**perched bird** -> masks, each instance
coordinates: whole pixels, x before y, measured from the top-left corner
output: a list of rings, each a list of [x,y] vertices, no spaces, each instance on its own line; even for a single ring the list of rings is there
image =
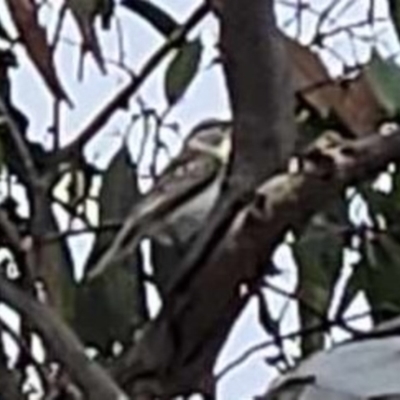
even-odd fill
[[[228,171],[232,145],[231,132],[232,126],[230,122],[211,120],[202,123],[195,127],[186,139],[182,151],[170,164],[159,177],[152,188],[139,203],[135,205],[111,245],[100,258],[96,265],[88,270],[87,278],[91,279],[100,274],[117,258],[125,256],[134,250],[142,238],[146,236],[167,245],[178,245],[187,243],[201,229],[218,198]]]

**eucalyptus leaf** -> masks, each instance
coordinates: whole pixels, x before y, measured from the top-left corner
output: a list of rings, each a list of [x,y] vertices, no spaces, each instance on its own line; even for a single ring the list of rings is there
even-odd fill
[[[400,314],[400,293],[398,289],[398,283],[400,280],[400,244],[392,237],[387,233],[368,233],[364,238],[361,249],[362,258],[356,267],[362,271],[363,277],[363,286],[359,288],[364,290],[370,305],[374,319],[378,323],[386,320],[396,315]]]
[[[328,210],[315,216],[292,247],[294,257],[298,267],[299,282],[298,286],[300,319],[301,328],[307,330],[321,327],[326,319],[336,283],[339,277],[343,262],[343,249],[345,245],[345,238],[343,234],[343,228],[347,226],[346,203],[342,197],[335,201]],[[305,356],[323,347],[324,341],[323,330],[319,329],[314,334],[305,335],[302,339],[302,351]]]
[[[371,60],[366,69],[366,75],[373,91],[377,97],[381,105],[389,115],[393,115],[399,112],[400,106],[400,92],[399,88],[400,76],[400,67],[391,59],[383,59],[376,53],[372,56]]]
[[[165,80],[165,92],[169,104],[172,105],[178,102],[183,96],[195,77],[198,70],[201,59],[202,50],[202,46],[199,40],[185,43],[177,52],[175,56],[172,60],[167,70]]]
[[[147,317],[144,289],[144,280],[142,274],[142,259],[141,254],[138,250],[122,261],[117,261],[103,274],[88,282],[84,281],[80,286],[77,294],[76,309],[75,329],[86,344],[95,346],[101,350],[103,355],[110,355],[113,343],[117,341],[123,344],[130,343],[134,330],[141,327]],[[133,206],[141,197],[137,184],[136,170],[130,160],[128,149],[124,145],[112,160],[103,177],[103,182],[99,197],[100,215],[100,226],[112,221],[118,221],[123,222]],[[116,230],[100,230],[96,238],[94,247],[85,268],[89,270],[108,247],[115,236]]]

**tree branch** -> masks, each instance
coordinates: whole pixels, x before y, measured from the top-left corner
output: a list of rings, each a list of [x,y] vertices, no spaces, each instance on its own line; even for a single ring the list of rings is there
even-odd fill
[[[75,335],[52,310],[20,290],[0,274],[0,299],[9,305],[26,318],[39,333],[48,347],[52,355],[64,366],[71,377],[78,385],[89,399],[120,400],[129,399],[118,387],[105,371],[96,363],[92,361],[86,356],[84,348]]]
[[[113,369],[113,374],[123,386],[130,389],[139,383],[141,374],[146,373],[156,379],[167,393],[179,393],[203,389],[204,371],[210,371],[218,353],[232,325],[245,305],[247,297],[240,295],[239,289],[245,287],[251,292],[265,274],[268,262],[277,244],[281,242],[286,232],[294,226],[306,223],[310,217],[337,196],[346,186],[354,184],[372,176],[386,167],[388,163],[400,160],[400,130],[389,136],[373,135],[357,141],[343,141],[320,151],[318,160],[304,159],[304,172],[282,174],[274,177],[260,186],[252,200],[237,216],[224,236],[219,246],[204,257],[201,268],[193,269],[191,274],[184,274],[174,287],[167,305],[152,323],[142,341],[133,349],[127,353]],[[151,391],[154,385],[147,388]]]
[[[10,114],[4,101],[0,98],[0,115],[1,117],[0,124],[5,124],[9,130],[10,135],[14,143],[16,148],[20,155],[28,177],[28,181],[31,186],[39,183],[39,176],[37,171],[35,165],[33,158],[29,149],[23,137],[16,124],[13,120]]]
[[[245,6],[241,0],[224,1],[222,16],[222,25],[221,42],[225,71],[234,119],[234,147],[235,153],[232,174],[232,181],[242,187],[253,187],[269,177],[284,165],[294,148],[296,133],[294,122],[294,93],[291,83],[291,73],[285,50],[285,43],[276,26],[272,0],[257,0],[247,1]]]
[[[4,210],[0,209],[0,228],[8,239],[13,249],[20,252],[24,251],[22,244],[22,239],[17,227],[10,219],[7,214]]]
[[[50,156],[46,162],[51,165],[67,161],[73,156],[80,152],[89,140],[93,138],[115,112],[118,109],[126,106],[131,96],[138,91],[141,86],[170,51],[180,44],[189,32],[202,20],[209,10],[207,5],[203,4],[197,8],[184,25],[171,34],[170,38],[151,56],[139,74],[137,75],[111,99],[103,107],[77,136],[76,140],[67,146]]]
[[[346,317],[345,321],[336,319],[324,321],[324,322],[316,326],[295,331],[284,334],[280,337],[280,340],[292,340],[296,338],[307,336],[325,329],[336,327],[342,328],[343,322],[349,323],[357,320],[364,319],[370,315],[368,312],[363,312]],[[219,381],[226,376],[236,368],[243,365],[245,362],[258,352],[265,350],[269,347],[275,345],[276,341],[274,339],[270,339],[253,345],[243,352],[237,357],[231,361],[218,372],[216,376],[216,380]]]
[[[24,353],[24,354],[29,360],[32,364],[36,370],[39,376],[42,385],[46,388],[48,384],[48,380],[46,372],[44,368],[35,358],[32,354],[28,344],[24,340],[24,339],[17,334],[13,329],[0,318],[0,331],[6,332],[16,344],[19,348],[20,351]]]

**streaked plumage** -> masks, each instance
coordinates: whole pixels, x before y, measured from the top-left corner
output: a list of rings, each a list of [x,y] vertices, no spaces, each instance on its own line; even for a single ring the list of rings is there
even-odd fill
[[[222,185],[227,173],[231,151],[231,124],[227,122],[215,121],[209,121],[198,125],[186,139],[181,153],[175,158],[159,177],[152,188],[139,204],[135,205],[120,231],[116,235],[115,240],[96,265],[88,273],[89,279],[103,272],[116,256],[121,254],[124,249],[132,250],[144,236],[148,236],[164,244],[185,243],[200,229],[218,198]]]

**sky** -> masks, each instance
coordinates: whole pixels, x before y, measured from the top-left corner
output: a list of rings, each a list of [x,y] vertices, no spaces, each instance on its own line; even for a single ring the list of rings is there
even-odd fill
[[[63,106],[61,119],[62,145],[66,144],[73,140],[101,106],[109,100],[127,80],[126,73],[111,62],[107,63],[108,75],[102,76],[91,57],[85,59],[84,81],[77,80],[78,71],[77,30],[72,18],[67,15],[62,32],[62,39],[56,53],[56,63],[60,78],[65,85],[75,105],[73,109]],[[179,122],[181,136],[177,136],[167,129],[163,130],[164,140],[169,143],[171,154],[177,154],[182,138],[197,123],[207,118],[229,118],[230,114],[227,95],[221,69],[213,61],[217,53],[215,48],[218,38],[218,22],[212,17],[208,17],[190,36],[195,38],[200,36],[205,49],[199,73],[183,99],[168,115],[167,121],[172,123]],[[17,52],[21,67],[13,72],[12,96],[15,103],[29,116],[31,138],[51,147],[52,138],[48,132],[52,119],[52,104],[40,78],[22,49],[18,47]],[[141,139],[142,130],[140,125],[127,133],[131,115],[139,112],[137,97],[130,101],[129,112],[120,111],[108,122],[96,139],[92,140],[85,149],[86,157],[100,168],[105,168],[124,140],[129,141],[133,159],[137,158],[137,149]],[[267,350],[259,352],[223,378],[218,386],[218,398],[223,400],[248,399],[265,391],[267,383],[278,373],[266,365],[264,358],[275,354],[272,345]],[[116,15],[122,31],[124,57],[127,65],[134,66],[134,71],[139,71],[144,62],[163,42],[163,38],[142,20],[118,6]],[[249,347],[269,339],[257,322],[257,305],[254,298],[236,323],[220,356],[216,366],[217,373]],[[359,40],[351,46],[347,32],[342,32],[326,42],[334,51],[320,51],[321,56],[328,66],[333,76],[340,74],[344,65],[339,60],[343,57],[347,62],[366,61],[370,55],[371,45],[365,40]],[[146,104],[162,112],[166,110],[167,105],[164,93],[164,74],[171,55],[146,82],[140,91],[140,98]],[[355,32],[364,37],[370,37],[372,33],[380,35],[375,47],[385,56],[395,55],[400,51],[390,24],[382,22],[373,27],[358,27]],[[274,261],[283,271],[279,277],[272,278],[272,282],[289,290],[296,286],[296,269],[288,245],[280,245],[274,254]],[[298,327],[296,305],[288,303],[286,297],[268,293],[267,298],[276,315],[283,315],[283,332],[293,332]],[[340,18],[340,24],[345,25],[357,21],[367,10],[370,1],[353,0],[349,1],[338,1],[331,14]],[[312,10],[321,11],[332,2],[325,0],[303,1],[312,7],[302,15],[301,42],[308,43],[315,29],[317,18]],[[98,31],[106,59],[110,61],[119,60],[119,50],[116,18],[109,33]],[[183,22],[200,1],[170,0],[155,2]],[[81,235],[70,240],[71,246],[79,275],[93,240],[92,235]],[[290,6],[291,1],[282,1],[277,8],[278,23],[292,37],[300,32],[293,20],[294,8]],[[44,7],[40,15],[41,22],[48,27],[48,34],[52,37],[56,21],[57,10]],[[368,218],[362,199],[355,198],[349,213],[358,221]],[[338,294],[349,274],[355,254],[347,254],[344,258],[346,266],[338,290]],[[0,310],[0,315],[12,326],[18,326],[18,318],[3,306]],[[387,16],[386,1],[378,0],[376,4],[376,16]],[[294,357],[298,354],[298,342],[292,341],[285,344],[289,353]],[[366,306],[361,297],[347,313],[359,312]],[[65,228],[67,220],[61,209],[55,209],[61,226]],[[338,23],[328,19],[323,29],[330,30],[338,27]],[[159,306],[156,295],[152,293],[153,314]],[[4,2],[0,2],[0,15],[8,15]],[[165,155],[158,160],[160,168],[169,161]],[[140,170],[145,174],[148,168],[146,156]],[[91,218],[96,221],[97,211],[93,204]],[[335,337],[339,340],[346,336],[337,330]],[[149,187],[149,181],[143,180],[143,188]],[[40,353],[40,345],[34,352]],[[14,31],[10,22],[9,30]],[[369,323],[364,321],[364,328]]]

